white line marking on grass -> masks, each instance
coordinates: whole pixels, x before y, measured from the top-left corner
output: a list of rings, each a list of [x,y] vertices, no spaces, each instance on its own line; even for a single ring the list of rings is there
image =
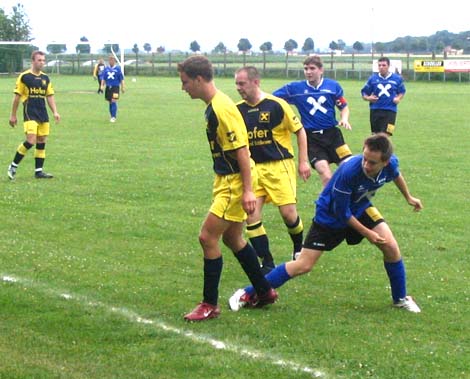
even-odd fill
[[[53,297],[58,297],[70,301],[74,301],[84,306],[100,308],[125,318],[130,322],[154,326],[155,328],[181,336],[185,337],[195,342],[209,345],[216,349],[228,351],[246,357],[256,360],[260,359],[271,364],[296,372],[302,372],[311,374],[315,378],[326,378],[326,374],[319,370],[288,360],[281,359],[270,354],[242,347],[232,343],[214,339],[207,336],[197,334],[191,331],[178,328],[156,319],[148,319],[140,316],[135,312],[123,307],[110,306],[102,302],[89,300],[86,296],[77,295],[53,289],[42,284],[31,280],[10,275],[1,275],[1,281],[15,284],[15,283],[35,289]]]

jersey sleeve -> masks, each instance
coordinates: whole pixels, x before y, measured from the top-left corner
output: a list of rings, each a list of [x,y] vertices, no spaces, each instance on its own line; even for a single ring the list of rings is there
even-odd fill
[[[22,77],[23,79],[23,75],[20,75],[17,79],[15,85],[14,93],[23,97],[25,97],[25,94],[27,94],[27,90],[26,86],[23,82]]]
[[[235,105],[232,107],[226,107],[221,110],[215,110],[219,123],[219,127],[217,132],[220,144],[224,151],[229,151],[238,149],[247,145],[248,140],[246,128],[244,121],[237,107]]]
[[[274,91],[273,94],[275,96],[285,100],[285,101],[289,102],[290,95],[288,87],[288,85],[286,85]]]
[[[295,113],[292,108],[284,99],[280,98],[277,99],[277,100],[281,107],[284,113],[284,117],[285,123],[290,131],[294,133],[303,128],[303,126],[300,120]]]

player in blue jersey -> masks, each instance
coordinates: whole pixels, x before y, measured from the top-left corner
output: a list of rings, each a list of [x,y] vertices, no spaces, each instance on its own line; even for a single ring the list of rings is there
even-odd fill
[[[46,140],[50,130],[49,118],[46,106],[46,101],[53,114],[56,123],[60,122],[60,116],[57,109],[54,97],[54,90],[48,76],[42,70],[46,62],[45,53],[40,51],[34,51],[31,57],[32,63],[30,69],[20,74],[16,82],[12,107],[9,123],[11,127],[15,127],[17,123],[17,110],[21,101],[23,105],[24,131],[27,139],[19,145],[12,161],[8,168],[7,174],[11,180],[15,179],[18,166],[29,150],[35,145],[35,177],[39,179],[50,179],[54,176],[43,171],[43,167],[46,156]]]
[[[120,91],[125,92],[125,86],[124,77],[120,66],[116,64],[116,58],[111,54],[108,59],[109,65],[104,70],[102,75],[101,86],[101,90],[105,89],[105,98],[109,103],[110,122],[115,122],[117,117],[117,113],[118,107],[117,102],[120,97]]]
[[[325,186],[331,177],[330,163],[338,164],[351,155],[351,150],[345,142],[341,131],[337,126],[341,126],[348,130],[352,130],[349,121],[349,108],[342,88],[339,83],[334,80],[323,77],[323,63],[320,56],[308,56],[304,61],[304,73],[306,80],[292,82],[273,92],[274,95],[283,98],[289,103],[295,105],[299,112],[302,122],[307,134],[309,160],[312,166],[319,174],[323,187]],[[336,120],[335,108],[340,109],[340,122]]]
[[[390,282],[393,306],[417,313],[421,311],[411,296],[407,296],[405,268],[398,244],[390,228],[378,210],[372,205],[371,200],[375,194],[385,183],[393,181],[408,203],[418,212],[423,208],[421,201],[410,194],[405,180],[399,170],[397,157],[393,153],[392,143],[386,133],[377,133],[367,138],[364,143],[362,155],[353,156],[341,164],[316,201],[316,210],[312,225],[304,242],[302,250],[297,260],[285,263],[278,266],[266,276],[275,289],[294,277],[310,272],[325,250],[330,252],[344,240],[350,245],[359,244],[364,237],[383,252],[384,266]],[[253,292],[250,286],[236,291],[229,301],[230,307],[234,312],[244,306],[255,306],[252,301]]]
[[[303,224],[296,207],[296,169],[294,159],[294,150],[292,142],[292,134],[296,135],[298,150],[298,163],[297,168],[299,176],[305,181],[311,176],[311,170],[308,162],[306,134],[300,121],[286,101],[264,92],[260,89],[260,76],[258,70],[252,66],[247,66],[236,71],[235,78],[236,87],[242,99],[237,105],[244,119],[248,131],[249,145],[251,155],[256,164],[256,169],[258,176],[258,184],[255,190],[257,200],[255,211],[247,217],[247,234],[258,255],[262,260],[262,268],[264,273],[268,273],[274,266],[274,260],[269,247],[269,241],[262,220],[262,209],[265,203],[271,203],[277,206],[285,224],[293,245],[293,254],[300,252],[303,240]]]
[[[249,152],[247,131],[242,117],[236,106],[230,98],[216,88],[213,78],[213,68],[211,63],[205,56],[192,56],[177,65],[183,88],[192,99],[202,99],[206,105],[206,132],[212,155],[215,174],[213,189],[213,201],[199,234],[199,241],[202,247],[204,256],[204,275],[203,300],[189,313],[184,316],[187,321],[201,321],[216,317],[221,313],[218,304],[218,288],[222,271],[223,261],[219,241],[222,238],[224,244],[230,248],[256,290],[259,305],[276,302],[277,294],[262,274],[255,251],[243,238],[243,225],[248,213],[255,211],[256,201],[252,180],[256,181],[256,172]]]
[[[406,90],[403,79],[399,74],[395,73],[389,72],[390,64],[389,58],[385,57],[378,58],[378,73],[371,74],[361,91],[361,95],[364,100],[369,102],[370,112],[370,124],[372,133],[384,132],[391,136],[395,129],[398,106],[405,94]]]

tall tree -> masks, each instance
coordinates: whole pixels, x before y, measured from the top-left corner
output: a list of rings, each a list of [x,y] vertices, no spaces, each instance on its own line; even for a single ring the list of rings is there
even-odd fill
[[[296,41],[292,39],[289,39],[289,40],[285,42],[284,47],[285,51],[286,49],[287,54],[292,53],[297,47],[298,49],[298,45]]]
[[[54,43],[52,43],[47,45],[46,50],[51,54],[58,54],[65,53],[67,50],[66,44]]]
[[[218,54],[225,53],[227,49],[225,45],[221,42],[220,41],[216,47],[215,47],[213,51]]]
[[[302,47],[302,51],[306,53],[312,53],[314,50],[314,43],[313,39],[309,37],[310,38],[306,38]]]
[[[151,44],[149,43],[144,43],[143,47],[144,51],[147,51],[145,52],[150,53],[152,49],[151,46]]]
[[[22,5],[18,4],[17,6],[12,7],[12,11],[11,15],[7,15],[0,7],[0,40],[7,41],[14,41],[29,42],[32,40],[31,35],[31,30],[29,24],[29,20]],[[33,49],[33,46],[21,45],[16,45],[9,48],[0,50],[0,71],[4,72],[21,71],[23,68],[23,58],[30,54]]]
[[[91,50],[91,48],[87,38],[83,36],[83,37],[80,38],[80,43],[76,45],[76,50],[77,54],[90,54]]]
[[[272,52],[272,43],[268,41],[269,42],[265,42],[259,47],[263,54],[263,76],[266,70],[266,56],[267,52]]]
[[[29,20],[25,12],[23,5],[19,4],[12,7],[13,13],[12,11],[11,20],[12,34],[10,40],[17,41],[31,41],[30,35],[31,31],[29,24]]]
[[[112,51],[117,54],[120,50],[119,44],[105,44],[102,50],[103,50],[104,53],[108,54],[112,53]]]
[[[199,51],[200,51],[200,47],[199,43],[195,40],[190,43],[190,50],[195,53]]]
[[[246,56],[247,52],[251,50],[252,46],[250,42],[247,38],[241,38],[238,43],[237,48],[242,52],[243,56],[243,66],[247,65],[246,64]]]

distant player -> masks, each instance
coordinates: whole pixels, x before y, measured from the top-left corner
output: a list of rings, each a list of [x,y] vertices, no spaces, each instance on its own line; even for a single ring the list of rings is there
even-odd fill
[[[101,90],[105,89],[105,98],[109,103],[110,122],[114,123],[116,120],[118,107],[117,102],[120,97],[120,91],[125,92],[125,86],[124,77],[120,66],[116,64],[116,58],[111,54],[108,59],[109,65],[104,69],[101,82]]]
[[[306,58],[303,63],[304,67],[304,73],[306,80],[292,82],[273,92],[273,94],[284,99],[289,103],[295,105],[300,114],[302,123],[307,134],[308,154],[311,165],[319,174],[323,187],[327,184],[332,174],[330,167],[330,163],[338,164],[351,155],[351,150],[345,142],[341,130],[337,126],[341,126],[348,130],[352,130],[349,121],[349,108],[342,88],[337,81],[323,77],[323,62],[319,56],[314,55]],[[340,121],[336,120],[335,108],[340,109]]]
[[[93,78],[98,81],[98,89],[97,93],[99,94],[103,93],[103,90],[101,88],[101,82],[103,78],[103,75],[105,67],[104,60],[100,58],[94,68],[93,73]]]
[[[389,226],[377,208],[372,205],[371,200],[377,191],[388,182],[393,182],[408,203],[417,212],[423,208],[421,201],[410,194],[405,180],[399,170],[398,158],[393,154],[393,146],[388,136],[384,133],[377,133],[364,140],[363,153],[352,157],[341,164],[317,199],[314,218],[310,229],[304,241],[301,253],[297,260],[279,265],[266,276],[273,287],[278,288],[291,279],[310,272],[325,251],[331,251],[344,241],[349,245],[357,245],[365,238],[382,252],[384,267],[389,279],[394,307],[401,308],[414,313],[420,313],[420,308],[407,293],[405,268],[399,246]],[[245,306],[257,306],[252,302],[253,292],[251,286],[236,291],[229,301],[231,309],[236,311]]]
[[[391,136],[395,129],[398,106],[405,94],[406,90],[403,79],[400,75],[389,71],[390,67],[390,60],[386,57],[382,57],[378,59],[378,68],[379,72],[371,75],[361,90],[361,95],[364,100],[369,102],[371,132],[374,133],[384,132]]]
[[[48,76],[42,70],[46,64],[45,53],[40,51],[34,51],[31,57],[32,63],[30,69],[20,74],[16,82],[9,124],[14,128],[17,124],[17,111],[20,101],[23,103],[24,129],[26,140],[18,146],[16,153],[7,171],[8,176],[11,180],[15,179],[18,166],[24,157],[31,148],[36,145],[34,156],[35,158],[35,177],[39,179],[49,179],[54,177],[51,174],[44,172],[43,168],[46,155],[46,140],[50,130],[49,118],[46,106],[46,101],[53,114],[56,123],[60,122],[60,116],[57,109],[54,97],[54,90]]]

